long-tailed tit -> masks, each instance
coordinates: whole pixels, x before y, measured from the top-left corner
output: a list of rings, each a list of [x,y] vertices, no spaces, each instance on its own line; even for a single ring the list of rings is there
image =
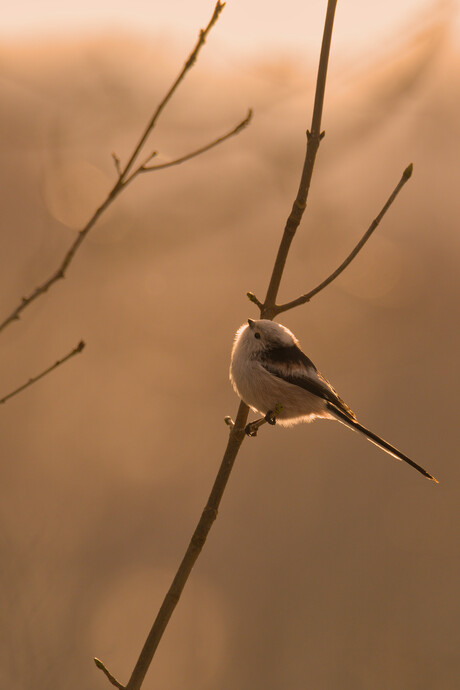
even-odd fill
[[[257,320],[250,319],[236,333],[231,359],[230,379],[237,394],[248,406],[264,415],[266,421],[288,426],[301,422],[309,422],[316,418],[335,419],[352,429],[361,433],[370,441],[394,457],[409,464],[430,479],[437,482],[433,476],[397,449],[359,423],[355,415],[345,402],[340,398],[332,386],[318,371],[312,362],[300,349],[298,341],[289,329],[277,323],[265,319]]]

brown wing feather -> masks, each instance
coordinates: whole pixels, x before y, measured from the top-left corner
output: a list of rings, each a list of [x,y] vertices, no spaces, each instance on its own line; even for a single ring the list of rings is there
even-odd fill
[[[265,369],[274,375],[302,388],[319,397],[335,405],[352,420],[356,420],[354,413],[336,392],[332,386],[318,371],[313,363],[302,351],[297,345],[282,347],[269,348],[261,362]]]

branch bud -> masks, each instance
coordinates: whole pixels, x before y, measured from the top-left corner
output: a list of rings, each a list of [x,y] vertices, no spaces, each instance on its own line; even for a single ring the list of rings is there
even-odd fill
[[[404,171],[402,176],[403,178],[403,179],[407,180],[412,176],[413,170],[413,164],[411,163]]]

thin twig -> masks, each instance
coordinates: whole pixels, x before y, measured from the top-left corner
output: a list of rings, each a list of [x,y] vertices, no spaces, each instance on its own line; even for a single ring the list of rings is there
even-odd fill
[[[80,341],[78,345],[69,353],[61,359],[56,362],[38,375],[29,379],[27,382],[0,399],[0,404],[4,404],[10,399],[35,383],[47,375],[77,354],[81,353],[85,346],[84,341]]]
[[[180,164],[200,155],[210,150],[238,133],[248,125],[251,120],[253,113],[252,109],[249,109],[247,116],[235,127],[230,131],[214,140],[210,143],[196,150],[181,157],[165,163],[149,166],[144,163],[126,180],[126,184],[134,175],[152,171],[161,170]]]
[[[320,292],[337,278],[353,260],[357,255],[371,236],[405,184],[410,178],[414,167],[411,163],[405,170],[399,182],[389,197],[379,214],[373,221],[358,243],[339,267],[317,286],[309,292],[296,299],[282,305],[275,305],[274,310],[275,315],[289,310],[295,307],[309,302],[314,296]]]
[[[111,674],[103,663],[103,662],[98,659],[99,658],[94,658],[94,661],[97,667],[101,670],[102,670],[112,685],[113,685],[121,690],[124,690],[124,686],[116,680],[116,678]]]
[[[179,75],[163,99],[158,106],[134,150],[121,175],[121,180],[126,178],[150,133],[153,129],[161,113],[187,73],[195,63],[199,52],[203,45],[210,31],[218,19],[221,12],[226,4],[218,0],[211,18],[205,29],[200,30],[199,38],[192,52],[185,63],[183,68]]]
[[[154,150],[153,152],[148,155],[144,161],[139,165],[139,169],[144,168],[145,168],[150,161],[158,155],[158,151]]]
[[[112,154],[117,174],[117,180],[104,201],[97,209],[86,225],[80,230],[77,236],[65,254],[59,267],[41,284],[27,296],[23,298],[16,308],[0,324],[0,332],[10,324],[19,319],[22,312],[39,297],[45,293],[57,282],[65,277],[66,271],[84,240],[99,218],[113,201],[140,170],[155,154],[150,155],[139,168],[128,175],[143,146],[162,112],[186,74],[194,64],[201,49],[211,29],[216,22],[225,4],[218,1],[216,5],[212,16],[206,28],[200,31],[198,39],[192,52],[186,62],[181,72],[157,108],[133,151],[127,163],[123,169],[117,156]],[[247,118],[235,128],[235,132],[240,131],[246,122]],[[184,157],[185,160],[199,154],[195,153]],[[223,137],[222,141],[228,138],[230,134]]]
[[[23,297],[21,302],[5,320],[0,325],[0,332],[11,323],[19,319],[21,312],[25,309],[40,296],[47,292],[50,287],[59,280],[65,278],[65,272],[75,255],[83,241],[98,219],[113,200],[122,186],[119,180],[104,202],[96,211],[85,227],[79,232],[76,238],[66,253],[58,269],[44,282],[40,285],[31,293],[27,297]]]
[[[119,180],[122,174],[121,163],[121,162],[118,156],[114,153],[112,153],[112,159],[113,159],[116,170],[118,177]]]
[[[272,273],[265,300],[261,308],[261,318],[273,319],[275,313],[276,299],[290,247],[305,210],[316,156],[320,143],[324,135],[321,131],[321,124],[328,64],[336,4],[337,0],[328,0],[318,71],[311,129],[307,134],[307,149],[298,192],[290,214],[287,220]]]
[[[154,622],[129,681],[126,686],[117,685],[127,690],[139,690],[141,686],[164,631],[176,606],[193,567],[203,547],[213,523],[217,516],[219,506],[237,455],[240,447],[245,437],[245,430],[249,408],[241,401],[234,425],[230,427],[229,437],[225,453],[209,497],[182,561]],[[110,679],[114,678],[99,660],[94,659],[97,666],[103,670]]]

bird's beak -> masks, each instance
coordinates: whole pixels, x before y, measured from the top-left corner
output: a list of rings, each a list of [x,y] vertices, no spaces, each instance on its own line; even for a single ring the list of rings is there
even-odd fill
[[[248,322],[249,326],[251,329],[254,328],[254,324],[255,324],[254,320],[250,319],[248,319]]]

